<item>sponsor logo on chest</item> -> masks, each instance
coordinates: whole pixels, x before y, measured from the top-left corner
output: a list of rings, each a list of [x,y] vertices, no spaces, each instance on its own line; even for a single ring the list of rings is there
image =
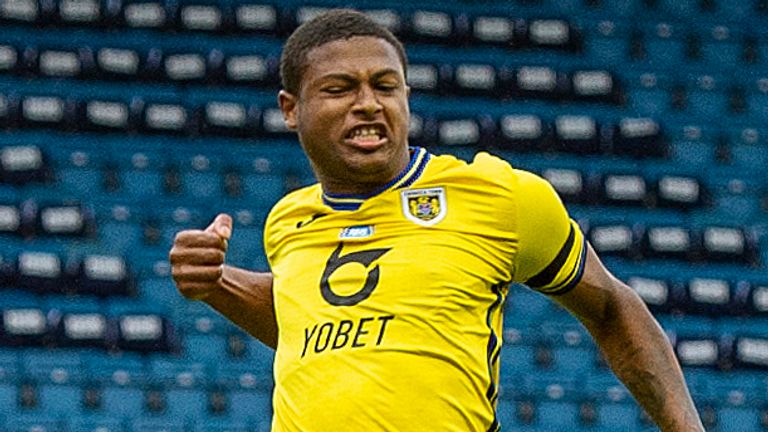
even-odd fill
[[[372,236],[374,232],[374,229],[372,225],[361,225],[357,226],[353,226],[347,227],[342,229],[340,233],[339,238],[348,240],[355,239],[362,239],[367,238]]]

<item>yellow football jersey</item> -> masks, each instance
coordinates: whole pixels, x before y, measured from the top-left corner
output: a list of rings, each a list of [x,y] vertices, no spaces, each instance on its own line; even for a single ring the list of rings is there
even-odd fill
[[[543,292],[555,294],[570,290],[579,280],[584,262],[585,240],[549,184],[533,174],[516,170],[499,158],[480,152],[470,164],[450,156],[435,156],[420,148],[413,148],[410,164],[398,178],[369,196],[331,196],[315,185],[290,193],[272,209],[265,228],[265,248],[274,276],[274,301],[279,337],[274,366],[273,431],[319,432],[340,431],[493,431],[499,428],[495,413],[503,303],[510,281],[524,282]]]

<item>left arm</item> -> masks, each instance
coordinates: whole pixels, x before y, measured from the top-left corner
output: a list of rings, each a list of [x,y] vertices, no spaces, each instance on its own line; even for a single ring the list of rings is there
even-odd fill
[[[685,383],[683,375],[672,348],[663,331],[642,300],[635,292],[608,272],[588,244],[583,277],[574,289],[562,295],[552,297],[580,320],[594,338],[612,369],[663,431],[704,431],[703,427]]]
[[[637,294],[630,288],[618,280],[605,268],[584,238],[578,226],[571,220],[553,188],[544,180],[529,173],[518,171],[515,177],[516,181],[517,212],[516,216],[519,250],[516,261],[516,280],[552,297],[580,320],[592,335],[613,370],[663,431],[704,431],[686,386],[682,372],[670,344],[661,328]]]

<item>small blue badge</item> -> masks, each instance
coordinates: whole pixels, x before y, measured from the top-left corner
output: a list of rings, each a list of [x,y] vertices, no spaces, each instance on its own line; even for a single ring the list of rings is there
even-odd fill
[[[370,237],[374,231],[373,226],[369,225],[364,225],[360,226],[354,226],[343,228],[340,234],[340,239],[358,239]]]

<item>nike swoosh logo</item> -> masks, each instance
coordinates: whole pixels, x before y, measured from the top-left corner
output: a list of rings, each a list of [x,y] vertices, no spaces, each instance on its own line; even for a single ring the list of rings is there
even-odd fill
[[[296,228],[301,228],[307,225],[324,216],[328,216],[326,215],[328,214],[318,213],[313,215],[310,219],[303,221],[301,221],[296,224]]]

